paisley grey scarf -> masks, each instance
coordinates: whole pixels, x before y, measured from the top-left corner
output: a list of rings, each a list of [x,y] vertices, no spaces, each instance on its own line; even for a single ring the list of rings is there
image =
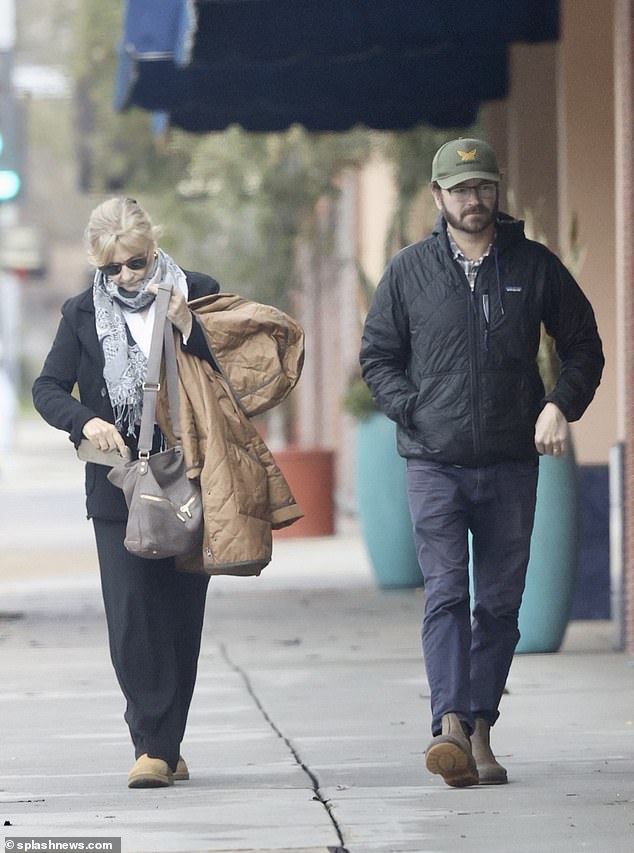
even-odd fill
[[[141,311],[149,306],[155,299],[155,295],[146,291],[149,284],[164,281],[171,282],[172,286],[187,293],[185,275],[169,255],[159,249],[147,276],[141,283],[138,290],[132,294],[123,295],[116,283],[96,269],[93,284],[93,296],[97,334],[103,350],[105,363],[103,373],[114,414],[116,427],[123,433],[133,435],[141,419],[143,391],[142,386],[147,371],[147,357],[129,333],[124,313]]]

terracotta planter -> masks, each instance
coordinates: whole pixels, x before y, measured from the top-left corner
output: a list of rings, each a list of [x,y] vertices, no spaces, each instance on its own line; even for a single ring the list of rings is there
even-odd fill
[[[290,526],[274,532],[274,538],[288,538],[330,536],[334,534],[334,452],[321,449],[288,448],[274,453],[275,459],[285,477],[294,496],[304,513],[304,517]]]

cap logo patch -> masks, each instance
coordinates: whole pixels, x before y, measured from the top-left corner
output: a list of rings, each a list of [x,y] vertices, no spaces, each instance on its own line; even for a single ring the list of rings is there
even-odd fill
[[[463,162],[475,161],[477,152],[476,148],[471,149],[473,150],[467,151],[457,150],[458,155]]]

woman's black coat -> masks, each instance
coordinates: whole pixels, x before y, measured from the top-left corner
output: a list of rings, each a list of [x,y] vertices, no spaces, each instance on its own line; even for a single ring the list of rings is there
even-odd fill
[[[46,359],[41,374],[33,384],[33,399],[36,410],[49,424],[68,433],[76,448],[83,437],[83,426],[95,416],[114,424],[114,416],[103,375],[104,363],[103,351],[96,333],[92,285],[85,290],[66,301],[62,307],[62,317],[51,349]],[[127,509],[122,491],[111,484],[107,479],[108,467],[86,463],[86,515],[119,522],[127,518]],[[185,271],[190,301],[219,291],[219,283],[205,274]],[[203,358],[209,358],[204,334],[198,324],[194,323],[185,349]],[[76,384],[79,393],[77,398],[72,392]]]

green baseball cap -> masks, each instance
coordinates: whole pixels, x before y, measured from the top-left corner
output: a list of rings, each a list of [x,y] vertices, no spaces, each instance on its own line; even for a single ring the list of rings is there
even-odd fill
[[[431,180],[444,189],[449,189],[464,181],[472,179],[479,179],[497,182],[501,179],[495,152],[489,144],[483,140],[472,138],[460,138],[448,142],[439,148],[433,159]]]

